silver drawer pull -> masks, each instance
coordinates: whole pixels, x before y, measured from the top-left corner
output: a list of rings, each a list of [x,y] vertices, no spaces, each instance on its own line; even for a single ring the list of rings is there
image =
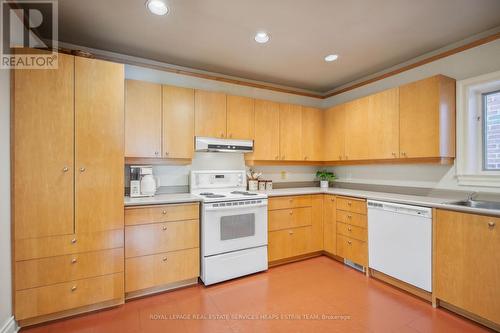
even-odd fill
[[[77,290],[77,286],[75,284],[73,287],[72,285],[71,291],[73,292]]]
[[[352,245],[352,242],[348,240],[347,243],[350,245]]]
[[[164,209],[162,212],[163,215],[166,215],[167,213],[166,209],[165,211]]]
[[[77,258],[73,258],[71,261],[72,265],[73,264],[77,263]]]
[[[167,260],[167,257],[163,257],[162,260],[164,262],[168,261]]]
[[[165,231],[167,230],[167,226],[162,226],[162,230]]]
[[[488,222],[488,227],[490,228],[494,228],[496,225],[497,224],[493,221],[489,221],[491,222]]]
[[[75,239],[74,237],[71,241],[72,244],[75,244],[77,241],[76,237]]]

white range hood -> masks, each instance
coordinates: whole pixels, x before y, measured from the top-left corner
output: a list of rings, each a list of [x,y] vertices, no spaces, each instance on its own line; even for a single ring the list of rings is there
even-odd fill
[[[242,140],[224,139],[208,137],[195,137],[195,151],[200,152],[227,152],[244,153],[248,153],[253,151],[253,140]]]

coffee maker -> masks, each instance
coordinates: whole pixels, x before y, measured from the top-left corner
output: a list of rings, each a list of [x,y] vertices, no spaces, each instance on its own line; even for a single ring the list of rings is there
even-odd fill
[[[153,167],[147,165],[145,166],[130,166],[130,197],[142,197],[155,196],[157,188],[157,183],[156,179],[153,174]]]

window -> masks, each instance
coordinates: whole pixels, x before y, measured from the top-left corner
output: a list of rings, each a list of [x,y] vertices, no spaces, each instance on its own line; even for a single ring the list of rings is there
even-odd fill
[[[500,71],[499,71],[463,80],[457,82],[457,127],[456,176],[459,185],[467,186],[500,187]]]
[[[483,166],[483,170],[500,170],[500,91],[493,91],[495,92],[484,93],[482,98],[483,110]]]

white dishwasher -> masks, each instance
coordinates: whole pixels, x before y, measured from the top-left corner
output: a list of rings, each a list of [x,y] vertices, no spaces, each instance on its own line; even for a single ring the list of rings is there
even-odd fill
[[[368,200],[368,235],[369,257],[369,267],[400,280],[430,292],[432,291],[432,212],[430,208],[385,202]]]

